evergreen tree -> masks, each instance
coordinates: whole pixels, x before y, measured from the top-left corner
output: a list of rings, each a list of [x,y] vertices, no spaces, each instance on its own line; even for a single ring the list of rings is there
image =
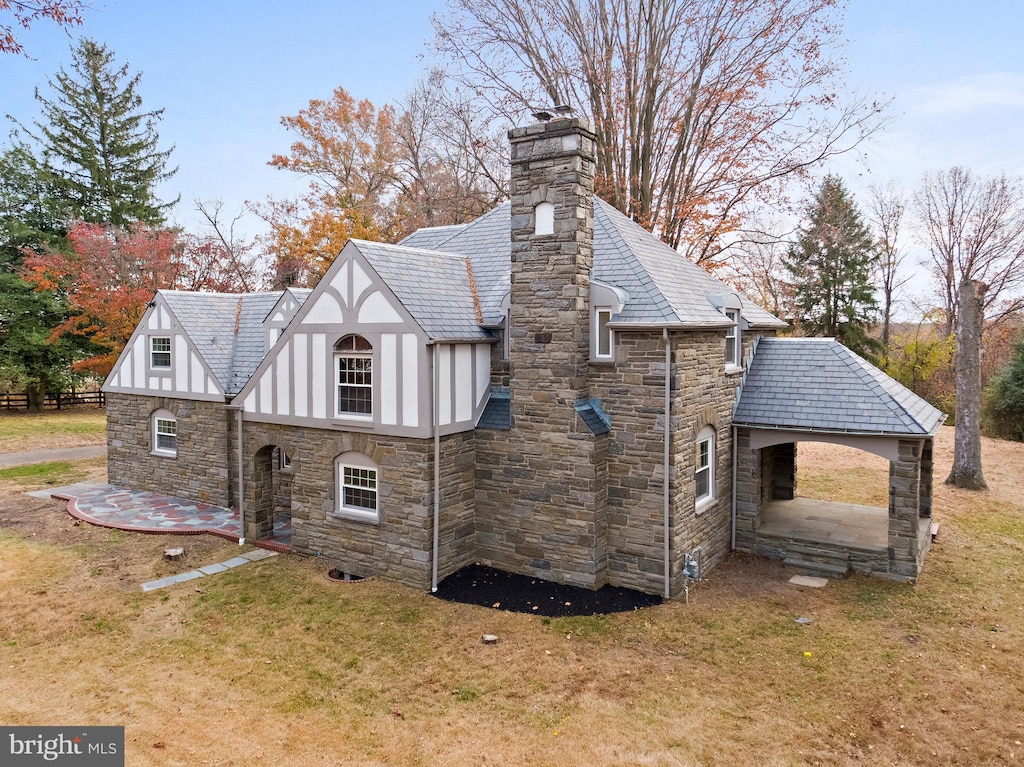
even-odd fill
[[[64,389],[74,376],[68,371],[82,343],[77,339],[51,339],[51,329],[67,319],[67,305],[62,298],[49,291],[37,291],[21,277],[25,252],[36,253],[67,248],[68,243],[64,227],[66,215],[58,201],[53,198],[38,165],[26,147],[17,145],[0,152],[0,389],[28,390],[31,406],[40,408],[45,392]]]
[[[90,39],[83,39],[72,50],[72,72],[62,68],[49,83],[54,95],[50,99],[35,91],[43,115],[35,123],[37,131],[28,133],[41,145],[43,167],[54,196],[63,203],[70,217],[93,223],[108,223],[123,228],[140,221],[154,226],[163,223],[165,212],[178,201],[163,203],[155,197],[155,186],[174,175],[176,168],[166,168],[172,149],[159,150],[156,126],[164,110],[142,111],[142,100],[137,91],[141,72],[129,77],[127,64],[116,67],[114,51]]]
[[[1013,344],[1011,359],[1003,369],[990,382],[986,390],[986,407],[988,419],[997,435],[1024,442],[1024,330]]]
[[[807,223],[801,227],[797,241],[790,246],[783,261],[793,287],[795,322],[806,335],[833,337],[854,351],[870,359],[879,349],[880,343],[867,334],[878,309],[871,278],[872,266],[877,257],[874,241],[861,213],[840,178],[830,175],[825,178],[819,191],[807,208]]]

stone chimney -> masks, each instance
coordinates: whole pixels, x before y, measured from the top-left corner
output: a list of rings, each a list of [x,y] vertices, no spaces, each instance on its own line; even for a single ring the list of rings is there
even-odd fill
[[[520,391],[527,390],[536,398],[572,406],[574,401],[586,396],[589,364],[589,287],[593,258],[593,202],[595,163],[595,134],[587,122],[577,118],[561,119],[512,130],[509,134],[511,145],[511,288],[510,305],[512,334],[510,348],[512,374]]]
[[[606,436],[592,434],[574,407],[589,397],[589,308],[590,274],[593,264],[593,197],[595,166],[595,135],[585,120],[558,119],[509,132],[512,155],[511,203],[510,388],[512,424],[507,440],[495,445],[496,503],[478,503],[477,536],[488,559],[500,568],[595,589],[607,583]]]

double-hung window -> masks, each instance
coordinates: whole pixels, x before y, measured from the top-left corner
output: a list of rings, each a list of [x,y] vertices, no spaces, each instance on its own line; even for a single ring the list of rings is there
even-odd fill
[[[373,414],[373,364],[372,345],[362,337],[357,335],[348,335],[339,340],[335,346],[336,384],[336,411],[338,415],[370,418]]]
[[[337,498],[337,512],[341,516],[360,521],[376,523],[379,519],[379,503],[378,470],[377,465],[365,455],[354,453],[346,453],[336,458]]]
[[[698,507],[712,500],[714,496],[714,472],[715,438],[714,430],[709,426],[701,430],[696,441],[695,470],[696,502]]]
[[[152,417],[153,439],[152,449],[154,454],[170,457],[177,456],[177,422],[175,416],[170,411],[162,409],[154,412]]]
[[[725,362],[728,367],[740,367],[742,363],[741,338],[739,324],[740,314],[739,310],[733,309],[726,309],[725,314],[734,324],[727,329],[725,343]]]
[[[151,337],[150,340],[151,349],[150,366],[153,369],[171,369],[171,337]]]

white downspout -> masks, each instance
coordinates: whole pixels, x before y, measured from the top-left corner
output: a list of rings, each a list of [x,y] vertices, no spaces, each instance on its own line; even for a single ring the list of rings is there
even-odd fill
[[[432,406],[432,427],[434,443],[434,449],[433,494],[434,498],[433,521],[432,561],[431,592],[436,592],[438,587],[439,526],[440,506],[440,464],[439,403],[439,346],[435,343],[433,347]]]
[[[237,455],[238,489],[237,503],[239,512],[240,530],[239,545],[245,545],[244,510],[244,481],[243,474],[244,468],[243,445],[243,418],[244,408],[240,408],[236,410],[237,423]]]
[[[665,390],[664,413],[665,422],[664,427],[665,436],[664,443],[663,489],[664,555],[664,599],[670,599],[670,469],[671,423],[670,415],[671,405],[671,350],[667,328],[663,328],[663,338],[665,345]]]
[[[731,550],[736,551],[737,511],[737,481],[738,471],[737,467],[738,451],[738,429],[734,424],[731,428],[732,434],[732,477],[731,500]]]

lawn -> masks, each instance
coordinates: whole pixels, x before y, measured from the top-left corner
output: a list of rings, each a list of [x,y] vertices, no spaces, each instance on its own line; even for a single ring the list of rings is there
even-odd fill
[[[380,581],[331,583],[316,560],[282,556],[162,591],[143,594],[137,584],[168,572],[160,550],[173,542],[187,548],[187,569],[233,556],[240,547],[213,539],[137,536],[74,524],[57,505],[16,494],[19,487],[0,480],[0,720],[7,724],[124,724],[129,765],[723,765],[1010,765],[1024,763],[1024,678],[1019,665],[1024,639],[1024,505],[1024,445],[983,440],[990,491],[969,494],[940,485],[951,459],[952,429],[943,429],[936,452],[936,516],[943,530],[915,587],[853,575],[816,591],[787,584],[791,573],[777,563],[739,555],[728,558],[683,600],[632,613],[596,617],[551,619],[441,602],[424,593]],[[885,464],[831,448],[819,453],[801,448],[800,483],[805,493],[834,493],[830,475],[848,465],[861,485],[886,487]],[[485,632],[500,636],[497,646],[480,643]]]
[[[106,421],[104,409],[83,408],[73,410],[51,411],[39,413],[0,411],[0,454],[28,450],[105,444],[106,438]]]

